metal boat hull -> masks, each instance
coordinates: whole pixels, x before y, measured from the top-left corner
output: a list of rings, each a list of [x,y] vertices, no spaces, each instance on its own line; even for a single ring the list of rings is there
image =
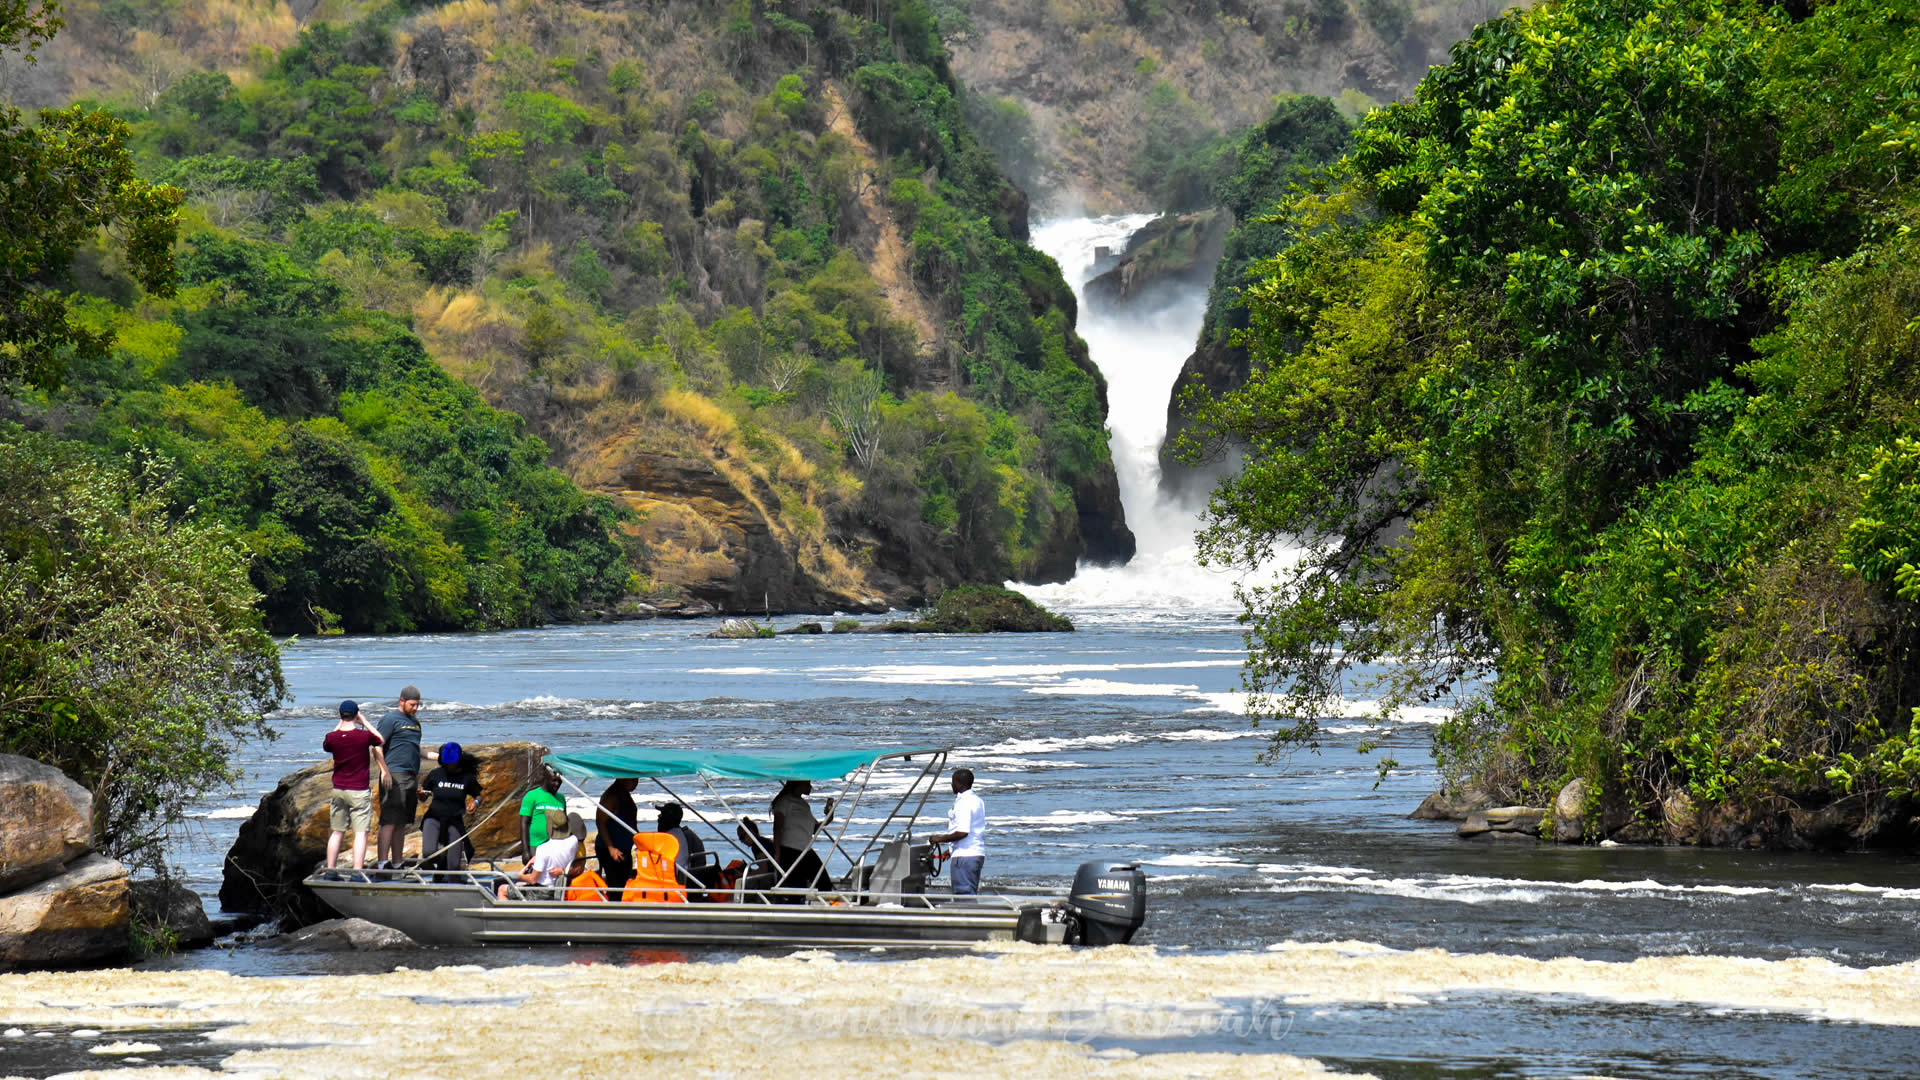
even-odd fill
[[[1019,914],[1017,906],[1004,902],[947,902],[921,907],[804,904],[499,901],[481,884],[404,881],[348,882],[312,878],[305,883],[339,913],[396,928],[421,943],[441,945],[593,943],[730,947],[777,946],[964,946],[980,942],[1013,940]]]

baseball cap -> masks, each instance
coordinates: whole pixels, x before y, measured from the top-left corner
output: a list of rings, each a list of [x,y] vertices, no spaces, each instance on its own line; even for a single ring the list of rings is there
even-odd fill
[[[398,700],[403,701],[419,701],[422,695],[418,688],[413,685],[407,685],[401,690]]]
[[[339,708],[339,713],[342,718],[350,718],[356,716],[360,710],[358,703],[350,699],[341,701]]]

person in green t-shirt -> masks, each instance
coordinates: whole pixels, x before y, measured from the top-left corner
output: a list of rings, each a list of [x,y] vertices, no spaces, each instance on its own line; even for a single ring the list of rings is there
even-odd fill
[[[565,802],[558,793],[562,781],[560,774],[550,768],[543,775],[541,785],[529,791],[523,799],[520,808],[523,862],[531,860],[534,850],[549,838],[546,809],[566,810]]]

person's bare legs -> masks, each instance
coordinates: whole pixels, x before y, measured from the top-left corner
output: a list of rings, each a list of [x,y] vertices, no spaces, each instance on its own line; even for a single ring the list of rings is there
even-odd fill
[[[331,869],[336,868],[341,845],[343,833],[339,831],[331,831],[327,843],[326,868]]]
[[[367,842],[367,833],[363,831],[355,831],[352,850],[352,868],[359,871],[364,868],[365,855]]]
[[[407,826],[403,824],[381,824],[380,829],[380,840],[374,844],[374,858],[383,863],[390,860],[397,867],[401,853],[407,846]]]

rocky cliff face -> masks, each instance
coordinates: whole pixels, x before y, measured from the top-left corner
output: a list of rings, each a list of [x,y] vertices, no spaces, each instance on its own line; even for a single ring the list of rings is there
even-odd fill
[[[1201,464],[1190,463],[1181,456],[1181,438],[1193,427],[1185,396],[1193,387],[1213,398],[1243,387],[1252,373],[1246,349],[1204,337],[1183,365],[1168,403],[1166,436],[1160,449],[1160,489],[1169,496],[1185,501],[1203,500],[1212,490],[1219,476],[1237,467],[1240,450],[1233,446],[1205,446],[1207,460]]]
[[[561,450],[562,465],[581,486],[611,496],[636,513],[626,530],[655,589],[646,599],[655,606],[691,599],[693,612],[759,613],[876,612],[925,604],[947,588],[982,576],[907,523],[868,519],[843,504],[818,507],[824,528],[814,531],[753,463],[731,452],[724,438],[686,437],[650,424],[625,424],[584,439],[534,415],[540,433]],[[840,86],[830,82],[822,90],[827,128],[856,150],[858,198],[842,209],[842,227],[894,314],[919,336],[920,348],[908,381],[913,388],[930,391],[955,390],[963,380],[952,350],[945,347],[935,300],[922,292],[911,271],[913,246],[881,199],[883,168],[873,147],[854,125]],[[1073,478],[1074,512],[1060,517],[1025,578],[1042,583],[1070,580],[1080,564],[1123,565],[1136,550],[1111,464],[1093,475]],[[1025,192],[1005,185],[999,210],[1012,237],[1026,241],[1029,209]],[[1145,246],[1141,255],[1157,268],[1141,279],[1145,286],[1197,231],[1189,221],[1166,243]],[[1078,336],[1068,339],[1068,356],[1095,381],[1102,416],[1107,412],[1106,383]],[[1209,237],[1218,215],[1196,215]],[[1034,297],[1038,312],[1058,298]]]
[[[1144,312],[1190,297],[1195,290],[1204,290],[1212,278],[1234,220],[1230,212],[1214,209],[1194,213],[1160,216],[1136,232],[1109,266],[1087,283],[1085,290],[1089,306],[1122,307]]]
[[[846,384],[845,362],[878,375],[895,402],[953,391],[1045,436],[1051,420],[1075,435],[1100,428],[1083,390],[1008,378],[1009,364],[1038,372],[1055,361],[1003,291],[962,284],[1019,279],[1044,317],[1065,291],[1043,262],[1002,244],[1027,240],[1028,194],[999,175],[966,132],[937,40],[859,6],[819,1],[749,6],[744,36],[725,6],[690,0],[630,4],[434,5],[406,9],[261,0],[242,13],[133,0],[116,5],[79,4],[29,80],[0,66],[0,99],[62,105],[81,93],[112,101],[133,119],[142,169],[156,177],[188,155],[178,141],[140,142],[166,122],[199,132],[190,198],[214,226],[296,250],[295,227],[358,213],[467,259],[391,258],[355,240],[293,253],[346,286],[349,306],[405,318],[431,358],[498,408],[523,416],[572,479],[635,510],[627,539],[648,603],[743,612],[857,610],[915,601],[961,581],[1068,578],[1080,562],[1123,562],[1133,551],[1111,466],[1087,466],[1087,453],[1021,452],[1017,487],[1038,492],[1011,528],[959,530],[930,498],[947,497],[923,460],[889,505],[854,505],[874,470],[820,406]],[[363,141],[331,158],[294,129],[313,77],[356,120],[311,142]],[[255,164],[313,165],[317,188],[257,180]],[[500,157],[469,144],[475,131],[524,139]],[[1054,505],[1054,483],[1070,487],[1076,506]],[[897,34],[889,65],[870,49]],[[859,74],[866,66],[901,69],[875,82]],[[683,409],[661,404],[673,394],[702,399]],[[1078,367],[1093,373],[1077,340],[1068,342]],[[848,254],[872,277],[846,271]],[[836,474],[809,485],[806,470]]]
[[[969,90],[991,101],[1012,102],[1024,118],[990,134],[1009,170],[1035,191],[1043,213],[1136,211],[1154,207],[1151,142],[1179,137],[1196,124],[1230,132],[1260,120],[1277,94],[1306,93],[1334,98],[1351,112],[1407,96],[1430,65],[1445,62],[1448,48],[1476,24],[1513,5],[1504,0],[1470,0],[1466,3],[1354,2],[1347,0],[1199,0],[1142,4],[1131,0],[1069,0],[1041,5],[1027,0],[975,0],[944,23],[954,71]]]
[[[884,611],[891,603],[907,601],[913,590],[902,582],[858,570],[800,536],[780,514],[780,496],[750,469],[729,463],[724,447],[711,447],[705,456],[649,449],[646,434],[632,430],[604,445],[576,471],[582,485],[614,497],[636,513],[625,529],[642,546],[656,589],[665,594],[684,593],[722,612]]]

